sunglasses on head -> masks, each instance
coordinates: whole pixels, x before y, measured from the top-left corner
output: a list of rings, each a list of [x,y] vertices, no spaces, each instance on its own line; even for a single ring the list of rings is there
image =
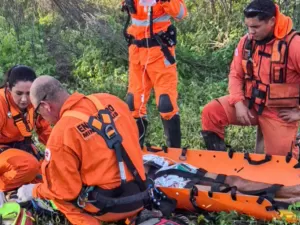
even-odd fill
[[[269,12],[265,12],[267,11],[252,8],[248,8],[244,10],[244,14],[248,14],[246,15],[251,14],[255,14],[262,13],[267,15],[271,15],[271,13]]]

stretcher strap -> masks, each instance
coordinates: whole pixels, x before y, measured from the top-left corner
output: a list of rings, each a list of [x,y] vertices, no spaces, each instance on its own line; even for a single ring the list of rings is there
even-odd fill
[[[300,162],[299,162],[293,167],[296,169],[300,168]]]
[[[244,159],[246,159],[247,160],[249,164],[254,165],[260,165],[265,163],[271,161],[272,157],[272,156],[267,154],[265,155],[265,159],[257,161],[252,160],[250,157],[249,153],[245,153],[244,155]]]
[[[237,198],[236,197],[237,187],[235,186],[229,187],[229,186],[227,187],[223,190],[219,192],[223,193],[227,193],[230,192],[231,197],[233,201],[236,201]],[[211,199],[213,196],[214,191],[209,191],[208,194],[208,195]]]
[[[267,206],[266,209],[268,211],[279,211],[279,209],[289,209],[287,208],[291,205],[290,204],[285,202],[275,201],[273,197],[270,195],[260,195],[257,200],[256,202],[259,204],[262,204],[264,200],[268,200],[272,205],[273,206]]]
[[[182,148],[181,156],[180,154],[179,158],[181,161],[185,161],[186,159],[187,149],[188,151],[189,146],[185,147]]]
[[[287,209],[289,205],[290,204],[282,202],[276,201],[274,201],[273,197],[269,194],[267,195],[261,195],[257,197],[257,201],[256,202],[261,205],[265,200],[267,200],[273,205],[271,206],[267,206],[266,209],[268,211],[278,211],[279,208],[282,208]],[[198,196],[198,188],[195,186],[194,185],[191,189],[190,194],[190,201],[196,211],[200,213],[203,212],[203,208],[202,210],[197,204],[196,200],[196,196]],[[237,192],[238,190],[236,186],[232,186],[234,187],[228,187],[218,192],[230,194],[231,198],[233,201],[237,201]],[[214,192],[215,191],[209,191],[208,193],[208,197],[213,198]],[[274,187],[277,185],[273,185],[275,186],[268,190],[270,190],[278,188],[279,187]],[[241,193],[244,194],[246,193]]]
[[[249,191],[240,191],[241,193],[249,195],[261,195],[265,196],[264,195],[274,198],[275,195],[278,190],[282,187],[284,186],[279,184],[275,184],[267,188],[257,190]]]
[[[168,153],[168,147],[164,145],[163,147],[162,145],[162,151],[163,149],[164,153]]]
[[[213,192],[217,192],[226,193],[230,191],[232,187],[228,186],[230,185],[218,183],[213,183],[211,186],[211,190],[209,191]]]
[[[230,192],[232,200],[236,201],[237,200],[236,196],[237,192],[237,188],[238,187],[235,186],[231,187],[231,188]]]
[[[292,152],[288,152],[286,156],[286,162],[289,163],[293,157],[292,156]],[[300,155],[299,156],[300,158]]]
[[[285,208],[289,205],[281,202],[275,202],[274,199],[276,192],[284,185],[280,185],[276,184],[270,187],[263,189],[251,191],[239,191],[240,193],[248,195],[258,196],[257,202],[258,204],[262,204],[265,199],[266,199],[272,203],[272,207],[267,208],[269,211],[278,209],[279,207],[283,208],[284,207]],[[216,183],[212,185],[211,191],[208,192],[208,196],[211,198],[213,197],[213,193],[216,192],[227,193],[231,192],[230,193],[232,200],[236,201],[236,195],[238,190],[236,186],[230,187],[225,184],[223,185],[221,184]]]
[[[256,202],[261,205],[265,200],[269,201],[272,205],[271,206],[267,206],[266,209],[266,211],[278,211],[278,207],[273,203],[275,203],[273,199],[267,196],[259,196]]]
[[[168,147],[166,146],[162,146],[161,149],[152,148],[152,147],[150,143],[146,143],[146,150],[149,152],[157,153],[158,152],[164,151],[166,154],[168,151]],[[187,158],[186,159],[187,152],[189,148],[189,146],[185,146],[187,147],[183,147],[181,150],[181,153],[179,157],[179,158],[181,161],[185,161]]]
[[[267,200],[273,205],[271,206],[267,206],[266,209],[268,211],[278,211],[279,208],[283,208],[287,209],[289,205],[288,203],[274,201],[273,197],[269,194],[267,195],[262,195],[258,196],[258,198],[256,202],[259,204],[261,204],[265,201],[263,200]],[[238,190],[236,186],[233,186],[223,190],[222,193],[226,193],[230,192],[231,199],[234,201],[237,201],[237,192]],[[213,196],[213,191],[209,191],[208,194],[208,195],[211,199]],[[243,192],[242,194],[244,194]]]
[[[150,143],[148,143],[146,144],[147,148],[147,151],[152,152],[159,152],[163,151],[164,153],[168,153],[168,147],[164,145],[161,147],[161,149],[152,148]]]
[[[214,180],[218,183],[220,183],[224,184],[226,179],[227,175],[222,174],[218,174],[216,180]]]
[[[279,209],[288,209],[290,205],[290,203],[283,202],[279,201],[275,201],[274,203],[276,206],[277,211]],[[297,211],[299,211],[298,209]]]
[[[191,189],[190,194],[190,201],[194,208],[195,208],[196,212],[201,213],[205,212],[205,210],[201,209],[197,204],[196,200],[196,196],[198,196],[198,188],[195,186],[194,185]]]
[[[215,217],[213,217],[206,213],[208,212],[198,206],[196,200],[196,196],[198,196],[198,190],[196,186],[193,186],[191,189],[189,199],[192,205],[196,212],[204,216],[207,220],[211,221],[215,221]]]
[[[146,143],[146,149],[148,152],[152,152],[155,153],[163,151],[162,149],[156,149],[152,148],[150,143]]]
[[[232,159],[235,152],[235,149],[234,151],[231,147],[228,152],[228,156],[231,160]]]

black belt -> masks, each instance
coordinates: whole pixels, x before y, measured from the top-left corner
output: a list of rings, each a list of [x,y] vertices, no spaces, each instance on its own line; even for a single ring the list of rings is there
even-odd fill
[[[83,189],[78,198],[71,202],[76,206],[84,209],[86,203],[90,203],[100,210],[99,212],[95,213],[89,213],[93,215],[99,216],[103,215],[109,212],[112,213],[121,213],[133,211],[145,206],[146,203],[150,200],[149,191],[148,189],[141,191],[137,183],[132,181],[113,189],[106,190],[99,187],[95,187],[94,189],[89,192],[86,192],[87,189]]]
[[[145,39],[137,40],[135,39],[131,40],[131,44],[133,44],[137,46],[138,47],[142,47],[149,48],[159,46],[161,45],[157,42],[157,40],[153,38],[143,38]]]
[[[119,206],[131,204],[143,201],[144,200],[148,200],[149,198],[149,192],[150,191],[146,190],[145,191],[128,196],[122,197],[117,198],[107,197],[96,191],[92,192],[92,199],[95,199],[95,203],[94,205],[98,206],[102,206],[99,208],[111,208]]]
[[[172,56],[172,55],[169,49],[168,50],[168,45],[164,43],[162,39],[158,36],[160,35],[155,35],[155,38],[146,38],[139,40],[132,39],[131,42],[131,44],[137,45],[135,46],[142,48],[140,47],[149,48],[159,46],[165,57],[169,62],[170,64],[174,64],[176,62],[174,56]]]

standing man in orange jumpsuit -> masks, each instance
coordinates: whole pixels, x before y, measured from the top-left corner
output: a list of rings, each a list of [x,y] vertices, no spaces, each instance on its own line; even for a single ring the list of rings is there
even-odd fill
[[[265,150],[266,154],[282,155],[291,154],[296,157],[298,153],[294,145],[295,140],[298,128],[298,118],[297,113],[299,105],[300,65],[300,37],[292,30],[293,24],[291,18],[284,15],[280,12],[279,7],[270,0],[254,0],[244,9],[245,21],[249,33],[241,39],[235,51],[229,74],[229,95],[212,101],[204,107],[202,115],[202,133],[207,149],[214,150],[225,150],[226,148],[224,141],[224,128],[230,124],[244,126],[259,125],[263,133]]]
[[[181,20],[187,15],[187,11],[184,0],[125,0],[123,9],[127,10],[128,14],[131,18],[131,24],[125,33],[126,39],[129,45],[129,86],[126,101],[138,126],[141,146],[143,146],[146,131],[148,123],[146,106],[150,95],[151,89],[154,88],[157,107],[160,113],[163,124],[168,147],[181,147],[181,138],[179,109],[177,103],[178,94],[177,91],[177,85],[178,81],[176,64],[175,59],[176,29],[171,23],[170,18],[172,17],[176,20]]]
[[[70,95],[55,78],[48,76],[41,76],[36,79],[31,88],[30,95],[34,107],[46,120],[55,125],[47,143],[47,148],[45,152],[45,160],[42,165],[43,183],[24,185],[18,191],[18,197],[20,201],[29,201],[32,197],[53,200],[58,209],[63,213],[72,224],[85,225],[99,225],[101,221],[117,221],[137,214],[144,207],[143,198],[148,194],[148,190],[144,190],[145,173],[138,138],[138,130],[126,103],[114,96],[107,94],[95,94],[87,96],[77,93]],[[123,202],[120,198],[133,197]],[[112,204],[113,200],[119,200],[117,204]]]

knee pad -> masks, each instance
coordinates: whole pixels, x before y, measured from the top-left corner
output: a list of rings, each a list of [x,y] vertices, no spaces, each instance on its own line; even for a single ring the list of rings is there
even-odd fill
[[[135,110],[134,105],[134,95],[132,93],[128,93],[126,97],[126,103],[128,104],[130,111],[134,111]]]
[[[174,109],[169,96],[168,94],[161,94],[159,98],[158,111],[161,113],[168,113],[173,111],[173,109]]]

